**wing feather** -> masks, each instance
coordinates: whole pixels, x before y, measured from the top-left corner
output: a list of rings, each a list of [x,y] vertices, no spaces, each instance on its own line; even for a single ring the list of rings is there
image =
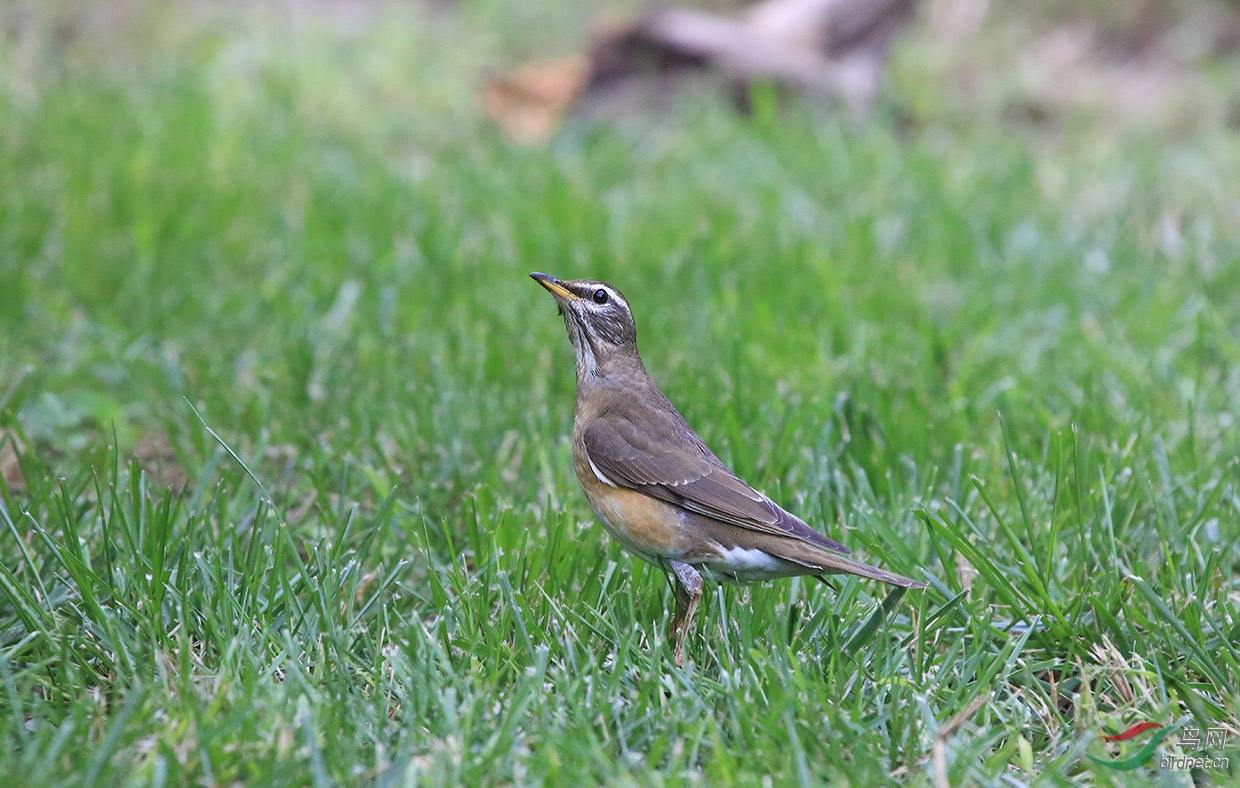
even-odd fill
[[[652,424],[641,430],[622,415],[605,415],[594,418],[581,436],[590,463],[616,484],[636,489],[699,514],[745,529],[799,539],[842,554],[851,553],[847,548],[812,529],[799,518],[788,512],[735,476],[705,445],[677,413],[663,410],[656,412],[663,423]],[[689,446],[690,450],[660,450],[659,440],[670,431],[676,437],[675,446]]]

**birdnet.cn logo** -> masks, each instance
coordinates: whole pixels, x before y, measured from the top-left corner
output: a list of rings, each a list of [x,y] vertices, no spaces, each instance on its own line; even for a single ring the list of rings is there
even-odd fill
[[[1178,742],[1182,755],[1161,754],[1157,764],[1160,769],[1229,769],[1229,758],[1225,756],[1210,756],[1205,751],[1219,752],[1226,746],[1227,730],[1221,726],[1202,729],[1188,725],[1189,720],[1185,719],[1169,726],[1154,722],[1143,722],[1135,724],[1118,734],[1102,736],[1103,741],[1116,743],[1132,742],[1129,748],[1144,740],[1136,752],[1117,759],[1108,759],[1087,755],[1089,759],[1106,768],[1122,771],[1129,771],[1145,765],[1150,761],[1159,745],[1173,733],[1180,731]]]

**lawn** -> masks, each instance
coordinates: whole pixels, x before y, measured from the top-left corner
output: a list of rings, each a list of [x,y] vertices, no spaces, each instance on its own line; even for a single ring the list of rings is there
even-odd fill
[[[925,34],[896,54],[891,86],[868,122],[760,94],[749,117],[708,95],[688,100],[660,122],[572,123],[545,145],[514,146],[479,117],[473,93],[483,72],[584,35],[586,18],[560,3],[485,3],[425,10],[394,5],[346,19],[325,3],[220,14],[185,5],[116,4],[116,18],[60,3],[0,7],[0,545],[0,770],[9,785],[366,785],[1197,784],[1240,784],[1240,139],[1225,120],[1143,125],[1069,112],[1048,122],[1002,112],[1002,89],[967,101]],[[858,578],[709,588],[681,670],[669,660],[670,588],[662,573],[623,553],[593,520],[572,473],[573,354],[552,302],[527,272],[606,279],[633,303],[645,364],[688,420],[741,476],[875,564],[931,584],[900,599]],[[1150,733],[1118,745],[1101,739],[1144,721],[1179,725],[1145,766],[1122,772],[1098,763],[1136,756]],[[1220,729],[1229,768],[1159,768],[1161,756],[1195,755],[1185,731]],[[1216,84],[1236,76],[1235,59],[1211,65]]]

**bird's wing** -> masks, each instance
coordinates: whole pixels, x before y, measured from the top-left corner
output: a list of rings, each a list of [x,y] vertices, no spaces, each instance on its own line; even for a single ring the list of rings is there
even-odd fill
[[[665,422],[639,430],[628,418],[617,415],[596,417],[585,429],[582,438],[586,454],[596,473],[615,485],[631,488],[713,519],[746,529],[799,539],[838,553],[849,554],[851,550],[812,529],[799,518],[785,510],[738,478],[717,459],[683,420],[669,414]]]

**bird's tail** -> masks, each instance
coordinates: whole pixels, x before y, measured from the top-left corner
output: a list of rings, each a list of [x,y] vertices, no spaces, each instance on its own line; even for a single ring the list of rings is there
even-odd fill
[[[844,557],[832,555],[824,552],[824,560],[814,562],[821,566],[824,574],[851,574],[880,581],[891,585],[905,588],[918,589],[927,588],[925,583]]]
[[[895,586],[914,589],[927,588],[925,583],[869,565],[808,543],[790,540],[780,540],[782,549],[776,554],[780,557],[811,569],[817,569],[822,574],[850,574],[875,580]]]
[[[750,530],[743,531],[744,543],[737,545],[737,529],[733,526],[703,517],[695,522],[715,542],[722,545],[741,547],[746,551],[756,550],[786,562],[786,572],[781,571],[779,576],[849,574],[876,580],[895,586],[913,589],[924,589],[927,584],[858,561],[836,551],[803,539]],[[723,570],[724,575],[729,574],[728,570]]]

